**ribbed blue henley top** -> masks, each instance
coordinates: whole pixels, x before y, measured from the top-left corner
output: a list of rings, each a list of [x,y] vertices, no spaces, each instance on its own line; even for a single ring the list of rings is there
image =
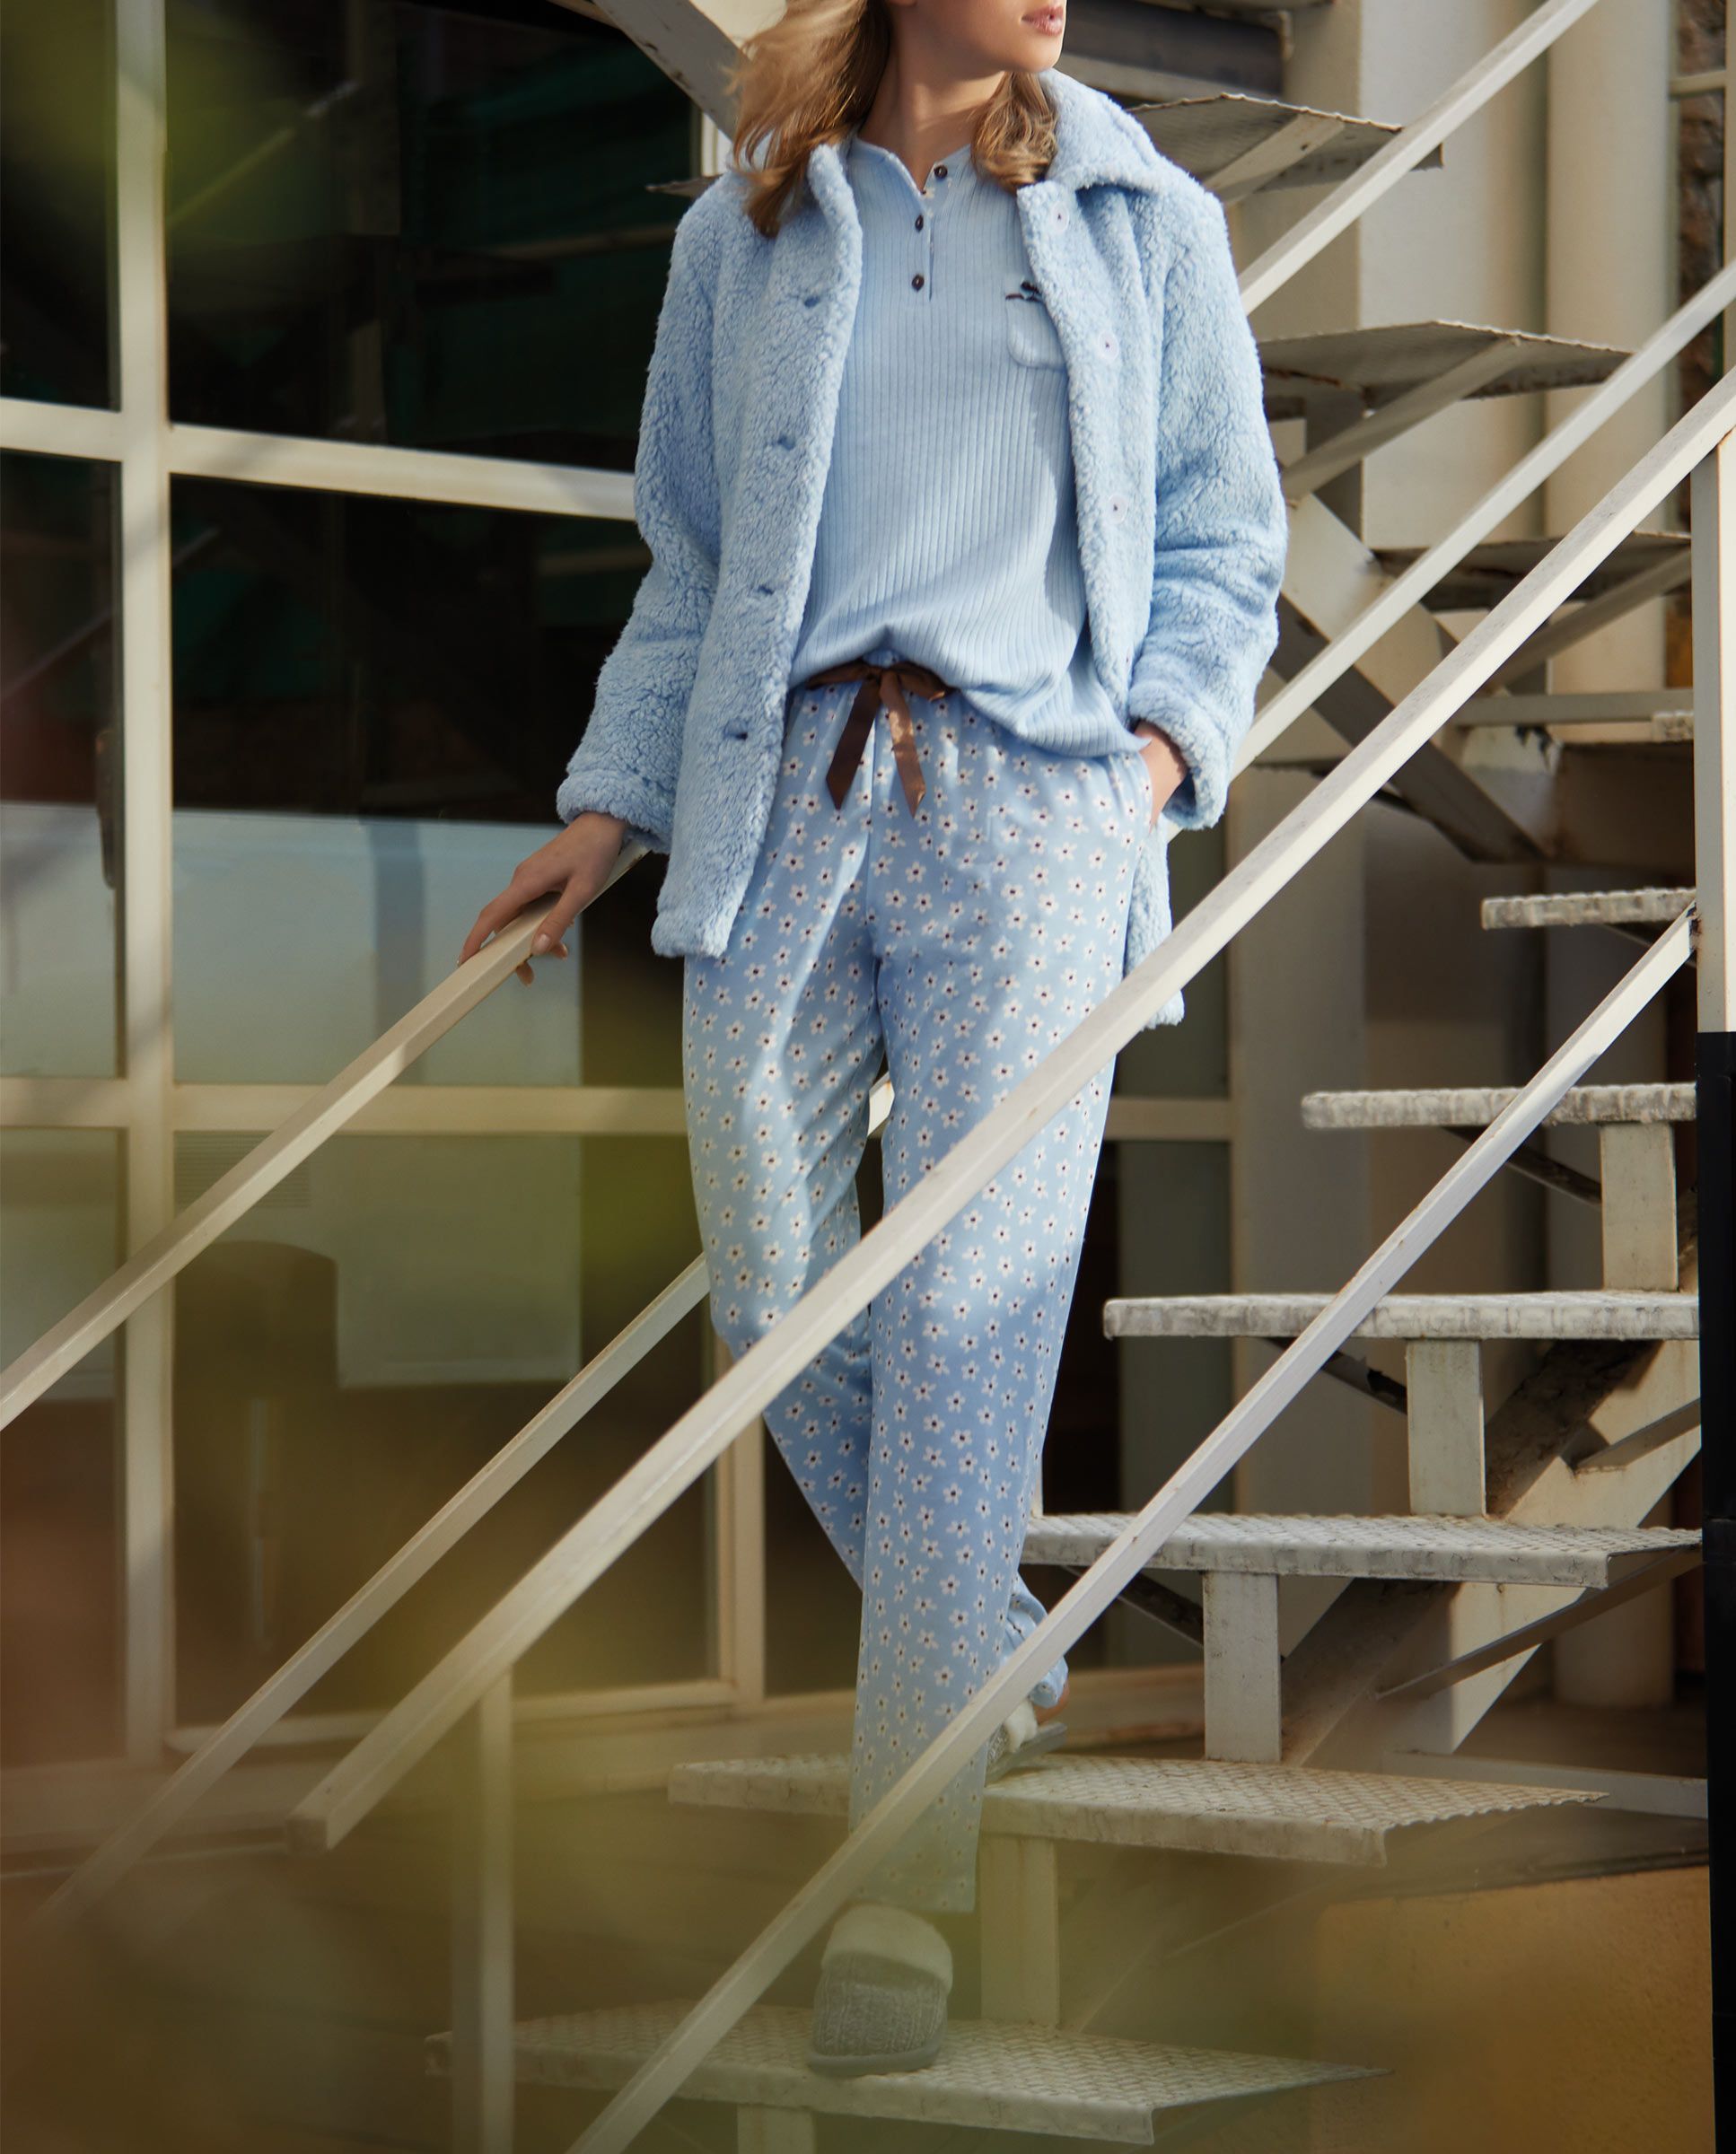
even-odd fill
[[[791,670],[792,684],[853,657],[907,658],[926,664],[1020,737],[1065,754],[1139,749],[1092,667],[1088,610],[1078,548],[1065,362],[1057,334],[1035,285],[1013,196],[978,170],[967,144],[937,161],[919,189],[901,157],[850,132],[839,147],[863,227],[862,276],[817,534],[810,589]]]

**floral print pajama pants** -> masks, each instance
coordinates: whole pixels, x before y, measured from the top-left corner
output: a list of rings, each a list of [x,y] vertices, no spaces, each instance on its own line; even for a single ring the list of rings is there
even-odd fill
[[[895,1096],[881,1143],[888,1208],[1120,980],[1135,851],[1152,819],[1153,789],[1137,752],[1074,757],[1027,744],[954,691],[910,702],[927,790],[914,817],[899,784],[886,714],[877,716],[842,809],[824,779],[855,684],[791,689],[782,765],[766,840],[723,954],[684,960],[683,1081],[694,1184],[717,1331],[739,1356],[855,1244],[861,1233],[855,1178],[866,1139],[868,1093],[885,1057]],[[765,1417],[782,1454],[864,1597],[852,1755],[851,1824],[857,1822],[1042,1616],[1018,1569],[1107,1110],[1108,1065],[1009,1162],[775,1400]],[[986,1754],[980,1750],[885,1860],[860,1896],[937,1912],[970,1909]],[[1031,1694],[1039,1706],[1056,1703],[1066,1677],[1058,1663]]]

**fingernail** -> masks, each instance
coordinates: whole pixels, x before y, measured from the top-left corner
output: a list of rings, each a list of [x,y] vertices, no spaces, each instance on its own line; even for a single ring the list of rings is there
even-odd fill
[[[532,948],[539,951],[544,950],[548,947],[549,938],[546,933],[539,933],[534,939]]]

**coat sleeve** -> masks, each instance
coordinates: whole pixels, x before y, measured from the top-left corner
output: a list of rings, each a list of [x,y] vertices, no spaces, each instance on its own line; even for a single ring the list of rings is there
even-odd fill
[[[659,851],[669,850],[686,714],[717,585],[720,518],[711,421],[712,272],[706,261],[711,206],[704,193],[688,206],[676,226],[644,395],[634,468],[634,514],[653,557],[635,598],[628,619],[598,672],[592,713],[555,797],[557,813],[566,824],[587,810],[620,816],[635,836]]]
[[[1288,545],[1288,514],[1264,407],[1258,351],[1242,304],[1224,212],[1217,197],[1201,189],[1192,228],[1168,265],[1162,297],[1153,596],[1148,629],[1135,656],[1127,699],[1128,722],[1146,719],[1170,736],[1189,769],[1162,812],[1178,827],[1212,826],[1223,812],[1235,749],[1254,719],[1256,692],[1279,634],[1276,606]]]

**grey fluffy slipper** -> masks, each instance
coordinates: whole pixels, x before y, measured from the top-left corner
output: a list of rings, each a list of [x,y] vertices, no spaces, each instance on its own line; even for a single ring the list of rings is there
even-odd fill
[[[1027,1699],[995,1730],[989,1742],[985,1782],[992,1783],[1012,1772],[1024,1768],[1040,1756],[1052,1752],[1064,1742],[1066,1733],[1065,1723],[1057,1721],[1039,1724],[1031,1703]]]
[[[815,2072],[839,2077],[920,2070],[936,2060],[944,2036],[952,1974],[951,1949],[938,1930],[911,1910],[866,1902],[846,1911],[835,1925],[825,1948],[813,2004],[808,2064]]]

